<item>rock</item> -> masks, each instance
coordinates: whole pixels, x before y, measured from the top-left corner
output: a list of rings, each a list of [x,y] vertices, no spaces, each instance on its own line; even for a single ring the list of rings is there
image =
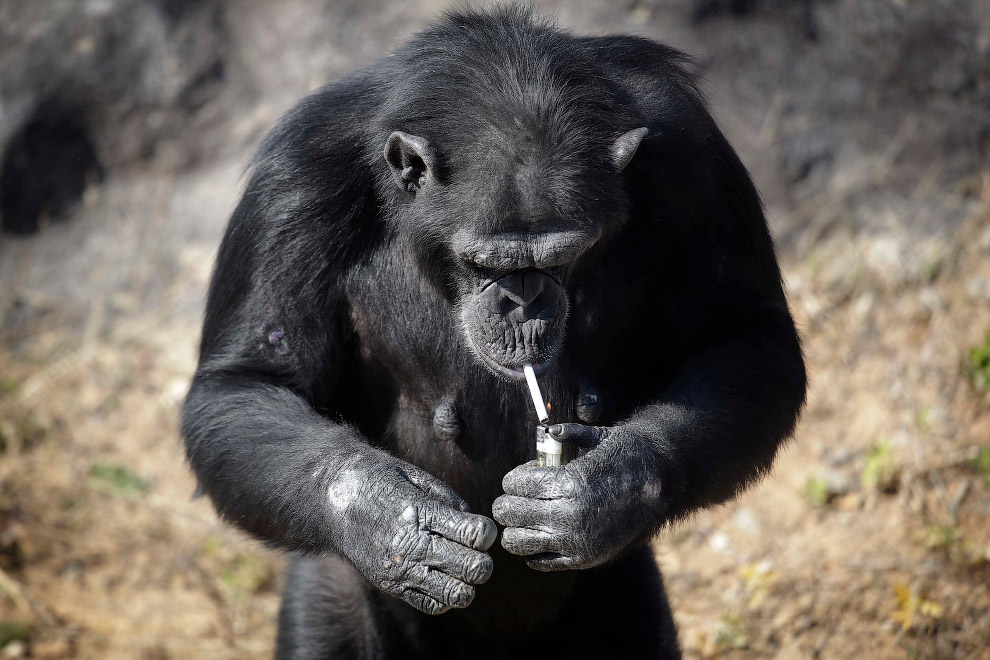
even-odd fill
[[[971,277],[966,282],[966,293],[971,299],[977,302],[987,303],[990,302],[990,278],[976,277]]]
[[[47,641],[36,641],[32,643],[31,648],[32,658],[65,658],[72,657],[72,651],[70,643],[66,640],[49,640]]]
[[[721,532],[714,532],[709,538],[709,546],[716,552],[727,552],[729,549],[731,544],[728,536]]]
[[[847,494],[836,497],[831,503],[832,507],[840,511],[848,511],[857,510],[863,507],[865,499],[862,493],[856,492],[852,492]]]
[[[0,181],[0,225],[7,232],[23,234],[34,232],[45,217],[62,217],[102,176],[105,167],[142,160],[152,156],[159,144],[176,144],[175,135],[182,135],[182,164],[196,160],[211,146],[195,136],[194,114],[216,93],[225,74],[226,49],[218,0],[104,0],[100,2],[45,3],[43,12],[31,0],[8,0],[4,5],[0,47]]]
[[[858,476],[850,471],[831,468],[829,468],[820,473],[820,477],[825,485],[827,493],[830,498],[845,495],[857,490],[860,484]]]
[[[834,448],[827,448],[823,454],[823,458],[831,467],[838,467],[849,464],[859,453],[848,447],[836,447]]]
[[[737,511],[733,517],[733,522],[738,529],[749,536],[760,536],[762,528],[759,518],[749,507],[742,507]]]
[[[20,640],[15,640],[6,644],[0,651],[0,657],[7,659],[12,659],[25,657],[27,648],[24,642]]]
[[[835,156],[835,148],[836,140],[830,131],[823,127],[816,127],[784,140],[780,147],[780,168],[789,183],[796,184],[812,177],[819,179],[826,179]]]

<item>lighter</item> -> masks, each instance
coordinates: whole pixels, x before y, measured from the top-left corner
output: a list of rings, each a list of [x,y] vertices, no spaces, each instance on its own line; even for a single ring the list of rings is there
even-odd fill
[[[537,464],[541,467],[556,467],[562,465],[562,444],[550,436],[547,425],[549,421],[549,415],[532,366],[528,364],[523,366],[525,375],[535,409],[540,423],[536,429]]]

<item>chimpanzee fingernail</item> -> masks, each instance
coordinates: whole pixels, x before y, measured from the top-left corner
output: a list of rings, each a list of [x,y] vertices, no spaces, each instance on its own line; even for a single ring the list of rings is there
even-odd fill
[[[555,436],[559,436],[563,431],[562,425],[553,425],[549,427],[548,431],[551,435]]]

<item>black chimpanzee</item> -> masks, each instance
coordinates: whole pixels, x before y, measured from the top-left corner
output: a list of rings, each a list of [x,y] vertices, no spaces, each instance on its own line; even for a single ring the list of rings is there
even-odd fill
[[[198,371],[185,404],[183,426],[190,463],[222,516],[275,547],[294,551],[280,618],[278,658],[374,658],[679,657],[674,626],[648,540],[659,528],[701,507],[725,501],[766,473],[804,402],[806,373],[758,195],[744,167],[713,121],[680,53],[644,38],[573,36],[518,8],[449,14],[389,57],[323,88],[294,108],[264,141],[221,247],[207,306]],[[538,467],[533,459],[536,420],[521,371],[532,363],[552,408],[551,433],[569,446],[573,460],[563,467]]]

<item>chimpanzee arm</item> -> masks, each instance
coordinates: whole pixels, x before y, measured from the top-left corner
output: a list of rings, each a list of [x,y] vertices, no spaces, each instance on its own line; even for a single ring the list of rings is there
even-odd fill
[[[726,500],[767,472],[782,441],[790,434],[805,396],[806,378],[800,347],[791,319],[783,302],[747,310],[717,299],[712,303],[726,312],[706,320],[719,324],[721,337],[701,347],[682,364],[675,378],[656,403],[645,406],[611,428],[562,423],[549,429],[552,436],[587,450],[563,468],[540,468],[529,462],[504,476],[504,494],[493,504],[494,519],[506,526],[501,542],[508,551],[527,557],[531,567],[541,570],[592,567],[613,558],[634,544],[642,542],[665,523],[701,507]]]
[[[644,277],[660,311],[654,323],[672,327],[665,337],[682,356],[678,370],[656,400],[610,428],[565,424],[551,428],[551,435],[587,450],[562,469],[521,466],[504,477],[505,493],[493,506],[494,518],[507,527],[501,541],[508,551],[528,557],[529,565],[541,570],[590,567],[611,559],[664,524],[702,506],[724,501],[767,472],[782,441],[790,434],[804,400],[806,377],[799,342],[780,284],[780,277],[759,198],[743,166],[715,125],[675,51],[635,38],[589,39],[642,110],[651,130],[625,175],[641,216],[637,230],[645,233],[637,243],[655,246],[655,255],[628,255],[626,262],[664,264]]]
[[[354,427],[318,413],[313,402],[332,399],[339,371],[345,366],[346,318],[342,286],[356,259],[374,248],[377,238],[375,205],[361,148],[369,107],[375,103],[361,77],[338,82],[305,101],[272,132],[255,160],[253,175],[229,225],[218,258],[207,305],[199,367],[184,407],[182,425],[189,459],[202,487],[225,518],[276,547],[317,553],[334,552],[346,557],[374,585],[430,614],[470,604],[475,586],[487,580],[492,561],[485,552],[496,536],[491,520],[468,513],[463,499],[428,473],[368,444]]]
[[[587,451],[563,468],[537,468],[533,462],[515,469],[503,478],[505,493],[493,504],[493,516],[506,527],[501,544],[511,552],[528,557],[530,566],[542,570],[592,567],[613,558],[635,543],[644,541],[663,524],[702,506],[726,500],[769,470],[780,443],[790,433],[804,397],[805,377],[799,348],[792,332],[753,328],[754,336],[741,335],[737,340],[709,348],[685,363],[681,373],[660,402],[643,408],[621,423],[608,428],[565,423],[551,427],[551,435],[562,441],[579,445]]]

